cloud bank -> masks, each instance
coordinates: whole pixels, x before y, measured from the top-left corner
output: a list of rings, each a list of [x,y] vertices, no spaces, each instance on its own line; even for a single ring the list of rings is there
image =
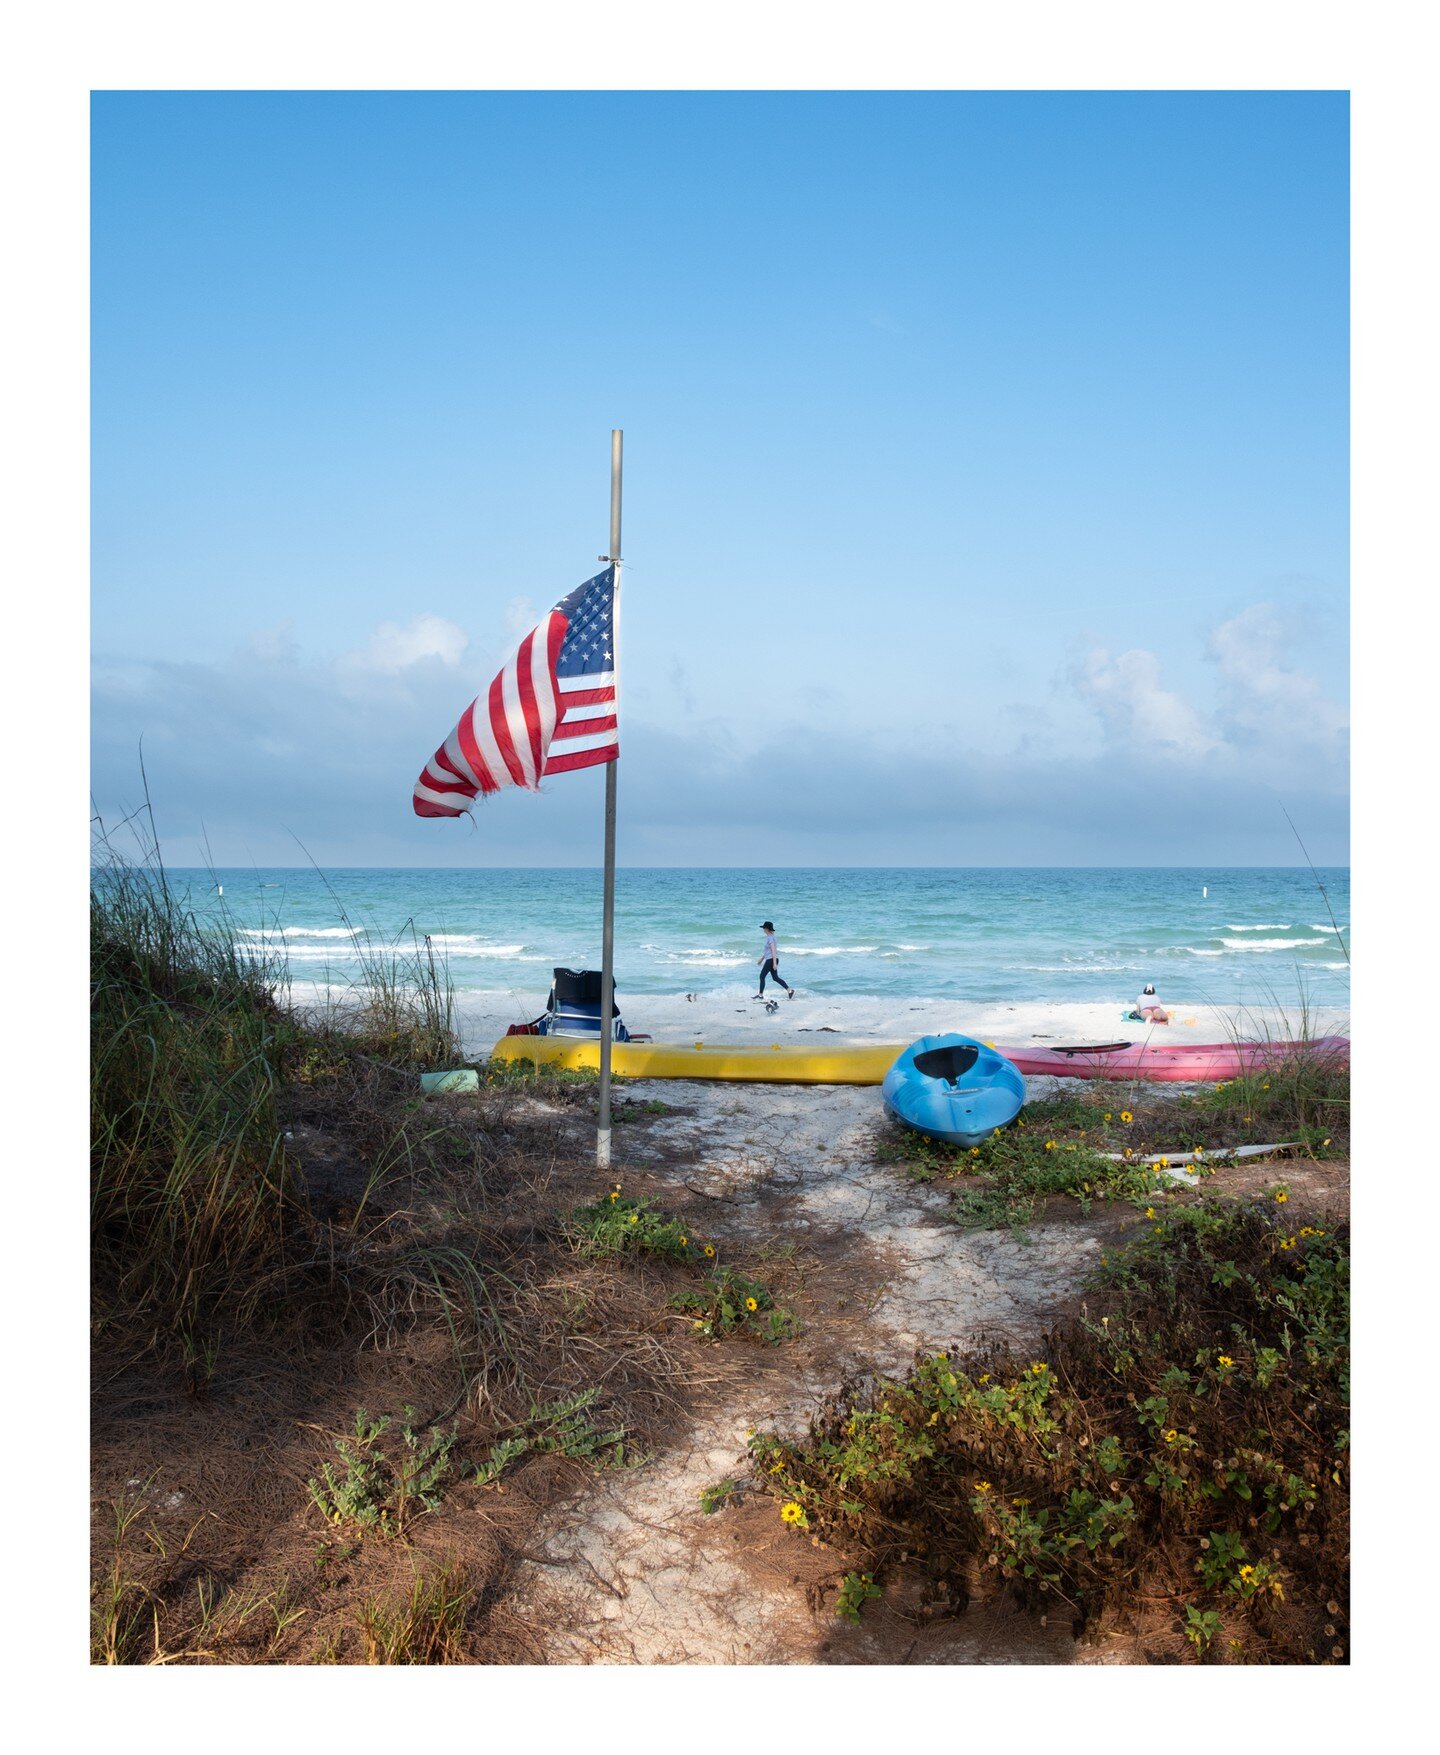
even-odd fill
[[[1160,655],[1145,648],[1085,650],[1062,670],[1058,702],[1018,703],[1010,744],[979,749],[959,703],[948,722],[888,738],[834,730],[833,714],[773,727],[743,743],[732,726],[685,717],[683,730],[626,716],[621,774],[620,860],[632,864],[1161,864],[1292,863],[1300,854],[1279,806],[1285,805],[1318,863],[1347,859],[1347,738],[1344,708],[1293,662],[1299,631],[1289,612],[1259,603],[1211,629],[1204,643],[1213,697],[1203,704],[1168,682]],[[378,626],[366,645],[327,663],[308,662],[280,629],[213,663],[98,662],[94,684],[92,793],[101,815],[113,822],[139,801],[141,740],[166,856],[175,864],[199,863],[206,842],[217,865],[366,864],[593,864],[598,858],[599,771],[556,779],[540,798],[507,794],[478,808],[474,822],[419,822],[410,812],[410,790],[421,765],[499,660],[476,652],[465,630],[437,615]]]

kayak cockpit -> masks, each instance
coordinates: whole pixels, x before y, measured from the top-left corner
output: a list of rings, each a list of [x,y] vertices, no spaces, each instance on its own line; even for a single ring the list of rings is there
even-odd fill
[[[958,1081],[973,1068],[981,1051],[973,1044],[955,1044],[924,1051],[914,1057],[913,1063],[915,1070],[924,1076],[944,1081],[952,1086],[958,1085]]]

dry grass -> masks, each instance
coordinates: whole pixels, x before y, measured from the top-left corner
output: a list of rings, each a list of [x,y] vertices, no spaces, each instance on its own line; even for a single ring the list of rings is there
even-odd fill
[[[374,983],[375,1003],[314,1023],[285,1005],[276,969],[185,910],[158,868],[111,862],[98,876],[94,900],[94,1467],[97,1508],[93,1597],[97,1663],[532,1661],[537,1646],[507,1606],[516,1563],[547,1507],[587,1479],[586,1433],[624,1434],[623,1452],[638,1455],[687,1410],[699,1380],[675,1348],[676,1322],[642,1268],[577,1259],[563,1217],[597,1192],[595,1173],[571,1145],[566,1107],[517,1082],[488,1085],[479,1099],[421,1098],[416,1070],[454,1059],[446,1001],[428,959],[404,983]],[[453,1467],[388,1533],[331,1524],[309,1490],[361,1409],[454,1434]],[[584,1396],[584,1429],[536,1430],[522,1456],[488,1481],[475,1473],[505,1436]]]

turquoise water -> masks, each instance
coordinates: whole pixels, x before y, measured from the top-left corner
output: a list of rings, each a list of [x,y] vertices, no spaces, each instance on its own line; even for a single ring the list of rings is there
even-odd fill
[[[820,995],[964,999],[975,1002],[1132,1000],[1147,980],[1177,1003],[1295,1003],[1302,988],[1315,1004],[1349,1005],[1348,966],[1315,877],[1304,867],[1189,869],[623,869],[617,874],[616,979],[621,993],[718,995],[753,991],[764,918],[777,923],[782,973],[803,991]],[[552,966],[599,967],[602,881],[596,869],[178,870],[171,881],[203,913],[225,911],[246,942],[284,953],[294,982],[346,983],[358,975],[357,943],[381,945],[428,933],[458,989],[508,993],[539,1009]],[[1349,941],[1348,870],[1320,872],[1347,949]]]

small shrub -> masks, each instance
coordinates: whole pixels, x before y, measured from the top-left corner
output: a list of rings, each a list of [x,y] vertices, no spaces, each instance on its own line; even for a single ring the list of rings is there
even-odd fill
[[[691,1238],[687,1225],[660,1212],[649,1199],[631,1200],[623,1196],[617,1184],[606,1199],[575,1210],[568,1223],[568,1231],[574,1245],[586,1254],[605,1256],[642,1252],[688,1262],[702,1258],[704,1245]]]
[[[1069,1196],[1087,1212],[1093,1201],[1140,1200],[1168,1182],[1155,1168],[1102,1156],[1105,1122],[1093,1136],[1089,1128],[1080,1139],[1064,1139],[1058,1116],[1040,1114],[1025,1127],[995,1133],[980,1147],[967,1150],[963,1165],[988,1180],[984,1191],[958,1194],[951,1202],[950,1217],[968,1229],[995,1228],[1004,1223],[1016,1228],[1031,1221],[1042,1202],[1054,1196]],[[1038,1110],[1078,1107],[1076,1103],[1036,1106]]]
[[[710,1516],[720,1510],[737,1490],[738,1484],[734,1478],[726,1477],[719,1482],[700,1489],[699,1496],[702,1513]]]
[[[858,1625],[862,1610],[866,1602],[880,1597],[883,1593],[875,1583],[871,1574],[852,1571],[845,1574],[837,1596],[836,1607],[837,1615]]]
[[[612,1106],[612,1122],[617,1123],[631,1122],[642,1117],[656,1117],[677,1113],[673,1107],[658,1099],[641,1100],[637,1099],[622,1099]]]
[[[555,1453],[589,1462],[599,1468],[624,1466],[630,1459],[627,1433],[623,1427],[606,1429],[592,1421],[588,1414],[601,1394],[594,1386],[572,1396],[532,1407],[527,1421],[496,1442],[485,1459],[474,1468],[474,1478],[483,1485],[495,1483],[509,1466],[529,1454]]]
[[[770,1292],[763,1284],[724,1266],[707,1275],[699,1287],[674,1293],[670,1301],[672,1307],[689,1315],[695,1331],[710,1338],[738,1333],[775,1345],[798,1332],[793,1312],[776,1305]]]
[[[1114,1308],[1072,1322],[1051,1336],[1043,1358],[922,1359],[903,1382],[882,1380],[841,1397],[800,1442],[760,1432],[751,1441],[759,1482],[824,1538],[870,1556],[874,1573],[899,1552],[924,1553],[934,1574],[962,1581],[976,1559],[1026,1603],[1065,1603],[1087,1620],[1164,1588],[1194,1604],[1186,1629],[1199,1655],[1209,1648],[1222,1614],[1249,1617],[1277,1661],[1330,1661],[1348,1567],[1348,1239],[1341,1225],[1289,1227],[1283,1188],[1258,1201],[1176,1206],[1108,1260],[1100,1278]]]
[[[1194,1647],[1198,1656],[1202,1658],[1222,1629],[1221,1617],[1215,1610],[1201,1610],[1192,1604],[1186,1606],[1185,1636]]]
[[[399,1443],[383,1447],[380,1441],[392,1425],[388,1415],[372,1420],[362,1407],[355,1415],[353,1439],[339,1438],[334,1444],[344,1466],[338,1475],[330,1463],[323,1464],[320,1478],[308,1482],[311,1499],[329,1522],[389,1536],[402,1534],[410,1518],[439,1508],[442,1484],[450,1473],[455,1430],[446,1434],[433,1427],[422,1436],[410,1423],[414,1410],[406,1407],[406,1422],[399,1430]]]

